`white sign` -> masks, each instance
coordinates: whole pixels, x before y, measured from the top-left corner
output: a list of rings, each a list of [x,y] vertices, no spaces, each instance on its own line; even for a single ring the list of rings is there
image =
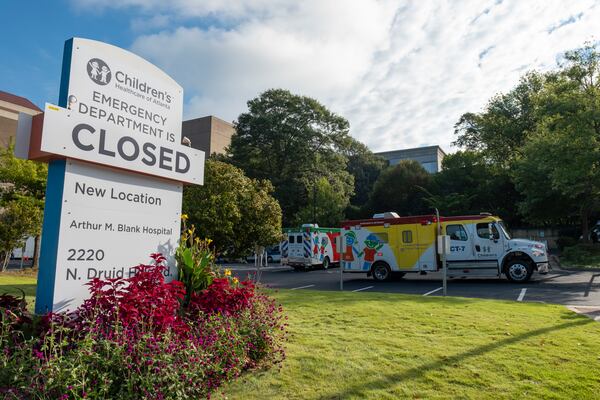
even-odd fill
[[[79,38],[73,38],[68,87],[67,107],[87,117],[88,123],[104,122],[130,135],[137,135],[141,137],[152,137],[156,139],[179,144],[181,140],[183,96],[182,87],[156,66],[136,55],[117,47],[101,42]]]
[[[102,120],[92,121],[85,115],[46,103],[44,117],[43,132],[41,146],[42,151],[65,156],[71,158],[93,162],[166,178],[187,183],[202,184],[204,172],[204,152],[176,143],[165,142],[150,136],[142,137],[131,133],[124,128],[115,127]]]
[[[180,212],[182,197],[182,185],[177,183],[75,161],[68,161],[66,167],[56,267],[54,297],[54,311],[73,310],[88,294],[88,287],[84,284],[94,278],[106,279],[132,276],[135,266],[141,263],[150,263],[150,253],[161,252],[167,259],[166,263],[170,269],[166,275],[167,281],[176,275],[174,252],[179,242],[180,230]]]
[[[46,152],[68,157],[66,163],[60,160],[50,163],[36,304],[36,312],[59,311],[76,308],[88,295],[87,282],[94,278],[104,279],[130,276],[138,264],[150,262],[150,253],[161,252],[167,259],[167,281],[176,277],[174,253],[179,241],[181,224],[182,182],[202,183],[204,156],[203,152],[181,146],[183,90],[172,78],[147,61],[125,50],[103,43],[75,37],[66,43],[61,84],[60,107],[46,105],[40,148]]]

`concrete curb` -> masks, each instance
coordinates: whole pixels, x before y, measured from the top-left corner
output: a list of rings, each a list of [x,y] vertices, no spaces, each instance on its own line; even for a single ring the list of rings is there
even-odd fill
[[[568,309],[578,314],[583,315],[595,321],[600,322],[600,306],[566,306],[567,308]]]

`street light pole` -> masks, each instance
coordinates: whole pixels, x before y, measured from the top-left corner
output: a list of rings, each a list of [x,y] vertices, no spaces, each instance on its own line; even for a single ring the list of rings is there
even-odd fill
[[[313,183],[313,216],[312,221],[313,219],[313,224],[315,224],[317,223],[316,218],[316,181],[314,178]]]

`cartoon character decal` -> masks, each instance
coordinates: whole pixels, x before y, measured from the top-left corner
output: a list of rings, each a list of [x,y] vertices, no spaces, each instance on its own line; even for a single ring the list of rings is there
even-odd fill
[[[106,65],[103,65],[100,71],[101,78],[101,82],[105,84],[108,83],[107,80],[108,75],[110,72],[110,71]]]
[[[374,261],[376,252],[382,248],[384,244],[380,240],[376,235],[371,233],[367,237],[364,242],[365,248],[359,253],[359,257],[364,255],[364,261],[363,265],[362,270],[368,271],[373,263]]]
[[[98,78],[98,74],[100,73],[100,69],[99,65],[97,61],[90,61],[88,63],[91,69],[91,76],[92,80],[96,81]]]
[[[350,269],[353,261],[355,260],[354,255],[358,256],[359,253],[358,250],[354,244],[357,242],[356,234],[352,231],[349,231],[344,234],[345,242],[345,250],[342,256],[342,263],[344,269]]]
[[[318,232],[315,232],[314,231],[312,241],[313,239],[313,257],[317,257],[319,253],[319,236]]]
[[[323,261],[324,259],[327,246],[328,242],[329,242],[327,236],[323,236],[321,240],[320,251],[320,261]]]

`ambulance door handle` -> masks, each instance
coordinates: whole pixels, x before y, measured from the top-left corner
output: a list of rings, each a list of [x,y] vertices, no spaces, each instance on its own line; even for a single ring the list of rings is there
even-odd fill
[[[475,248],[477,252],[480,252],[481,250],[480,245],[476,245]]]

